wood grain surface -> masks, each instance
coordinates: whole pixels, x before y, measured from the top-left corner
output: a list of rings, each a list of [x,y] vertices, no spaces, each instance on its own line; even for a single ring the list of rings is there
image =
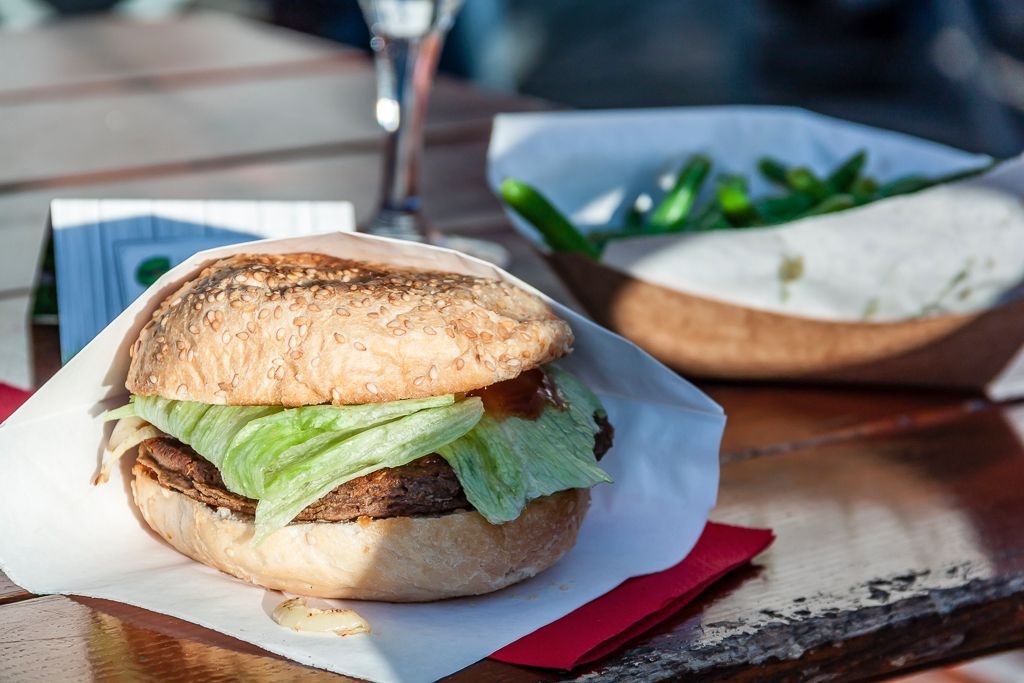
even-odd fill
[[[218,165],[321,153],[325,145],[344,151],[371,151],[379,145],[380,132],[373,116],[375,77],[364,65],[343,64],[324,72],[213,83],[182,84],[175,88],[152,91],[133,90],[65,100],[56,108],[50,100],[0,105],[0,148],[5,149],[5,160],[0,166],[0,190],[19,191],[59,180],[64,185],[124,178],[134,174],[173,171],[187,164],[214,163]],[[436,85],[427,125],[427,137],[456,134],[466,127],[486,136],[490,118],[499,110],[531,108],[536,105],[511,98],[491,98],[442,79]]]
[[[460,681],[588,680],[840,680],[877,677],[1017,645],[1024,634],[1024,501],[1024,453],[1021,409],[990,404],[966,394],[719,383],[704,386],[731,416],[724,439],[720,500],[714,520],[774,528],[778,542],[750,566],[726,578],[672,620],[596,665],[566,674],[482,662],[452,677]],[[0,144],[14,152],[0,157],[0,298],[11,300],[29,293],[47,204],[54,196],[353,199],[361,217],[373,209],[378,185],[377,132],[371,117],[372,71],[364,59],[293,34],[214,15],[200,14],[149,28],[106,19],[69,24],[0,41],[0,63],[23,62],[24,69],[0,73]],[[0,680],[347,680],[289,662],[241,642],[173,618],[106,601],[26,594],[0,574]],[[513,253],[512,272],[568,302],[573,300],[534,251],[508,228],[483,179],[484,157],[490,117],[500,110],[537,108],[538,102],[485,94],[445,81],[434,94],[423,183],[427,212],[442,228],[499,241]],[[56,329],[36,327],[32,340],[38,381],[56,371]]]
[[[30,32],[5,32],[0,43],[0,64],[12,66],[0,70],[0,103],[90,95],[104,90],[154,86],[173,80],[231,78],[256,71],[307,68],[320,62],[334,62],[361,57],[360,52],[278,29],[272,29],[225,14],[194,12],[185,17],[152,23],[104,17],[52,24]]]

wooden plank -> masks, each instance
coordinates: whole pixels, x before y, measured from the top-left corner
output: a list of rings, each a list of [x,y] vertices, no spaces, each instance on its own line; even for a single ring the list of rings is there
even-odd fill
[[[78,184],[116,179],[134,175],[182,171],[201,163],[223,165],[329,152],[332,145],[340,151],[376,151],[382,135],[372,115],[376,82],[368,62],[309,74],[252,81],[234,81],[150,92],[129,91],[64,101],[0,104],[0,147],[6,151],[0,159],[0,191],[20,191],[45,183]],[[436,85],[427,122],[427,139],[449,137],[468,125],[470,135],[477,139],[488,130],[488,123],[497,111],[535,109],[540,104],[519,98],[485,95],[442,78]]]
[[[724,460],[752,457],[805,446],[901,430],[914,426],[955,418],[963,413],[983,408],[987,403],[982,399],[959,393],[888,388],[876,389],[845,387],[750,385],[698,382],[698,386],[723,406],[728,418],[721,451]]]
[[[807,675],[870,678],[907,668],[956,659],[1018,643],[1024,630],[1024,547],[1018,532],[1024,520],[1024,451],[1019,433],[1003,411],[991,408],[926,428],[880,438],[863,439],[729,463],[723,467],[719,504],[713,517],[721,521],[774,528],[779,539],[748,569],[723,583],[698,603],[618,657],[595,668],[594,681],[634,677],[651,680],[693,676],[705,680],[740,680]]]
[[[161,615],[107,601],[47,596],[0,606],[0,680],[10,681],[103,680],[150,680],[173,681],[240,680],[339,681],[354,680],[292,663],[241,641]]]
[[[359,51],[279,28],[244,20],[231,15],[207,12],[194,12],[180,17],[156,22],[142,22],[110,17],[66,20],[29,32],[7,32],[0,41],[0,63],[12,67],[0,70],[0,102],[79,95],[128,81],[143,85],[166,79],[208,78],[212,72],[227,77],[240,71],[256,77],[261,70],[289,65],[293,67],[318,61],[357,57]]]

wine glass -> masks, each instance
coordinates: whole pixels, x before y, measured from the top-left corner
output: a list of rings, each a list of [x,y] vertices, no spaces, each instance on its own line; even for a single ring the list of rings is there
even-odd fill
[[[376,119],[385,133],[383,154],[381,199],[377,213],[363,228],[368,233],[428,242],[457,249],[502,265],[508,262],[508,253],[500,245],[479,240],[442,234],[425,219],[421,211],[418,189],[418,171],[423,148],[423,129],[431,84],[446,34],[464,0],[358,0],[371,31],[377,78]]]

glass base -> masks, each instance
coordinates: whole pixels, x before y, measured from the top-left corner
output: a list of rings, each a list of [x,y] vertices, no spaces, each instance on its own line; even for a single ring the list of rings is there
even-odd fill
[[[507,249],[498,243],[474,238],[443,234],[416,213],[394,211],[385,209],[380,212],[360,230],[378,236],[421,242],[455,250],[491,263],[504,269],[510,263],[510,255]]]

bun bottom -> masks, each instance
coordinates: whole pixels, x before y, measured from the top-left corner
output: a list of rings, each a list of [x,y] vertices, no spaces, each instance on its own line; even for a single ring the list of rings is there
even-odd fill
[[[250,544],[254,531],[253,517],[214,508],[159,485],[140,464],[134,465],[133,497],[149,526],[178,551],[202,563],[249,582],[273,589],[312,597],[417,602],[488,593],[529,578],[554,564],[572,547],[589,504],[589,490],[566,490],[531,502],[514,522],[492,526],[477,511],[461,511],[434,517],[363,518],[354,522],[313,522],[292,524],[272,534],[257,548]]]

